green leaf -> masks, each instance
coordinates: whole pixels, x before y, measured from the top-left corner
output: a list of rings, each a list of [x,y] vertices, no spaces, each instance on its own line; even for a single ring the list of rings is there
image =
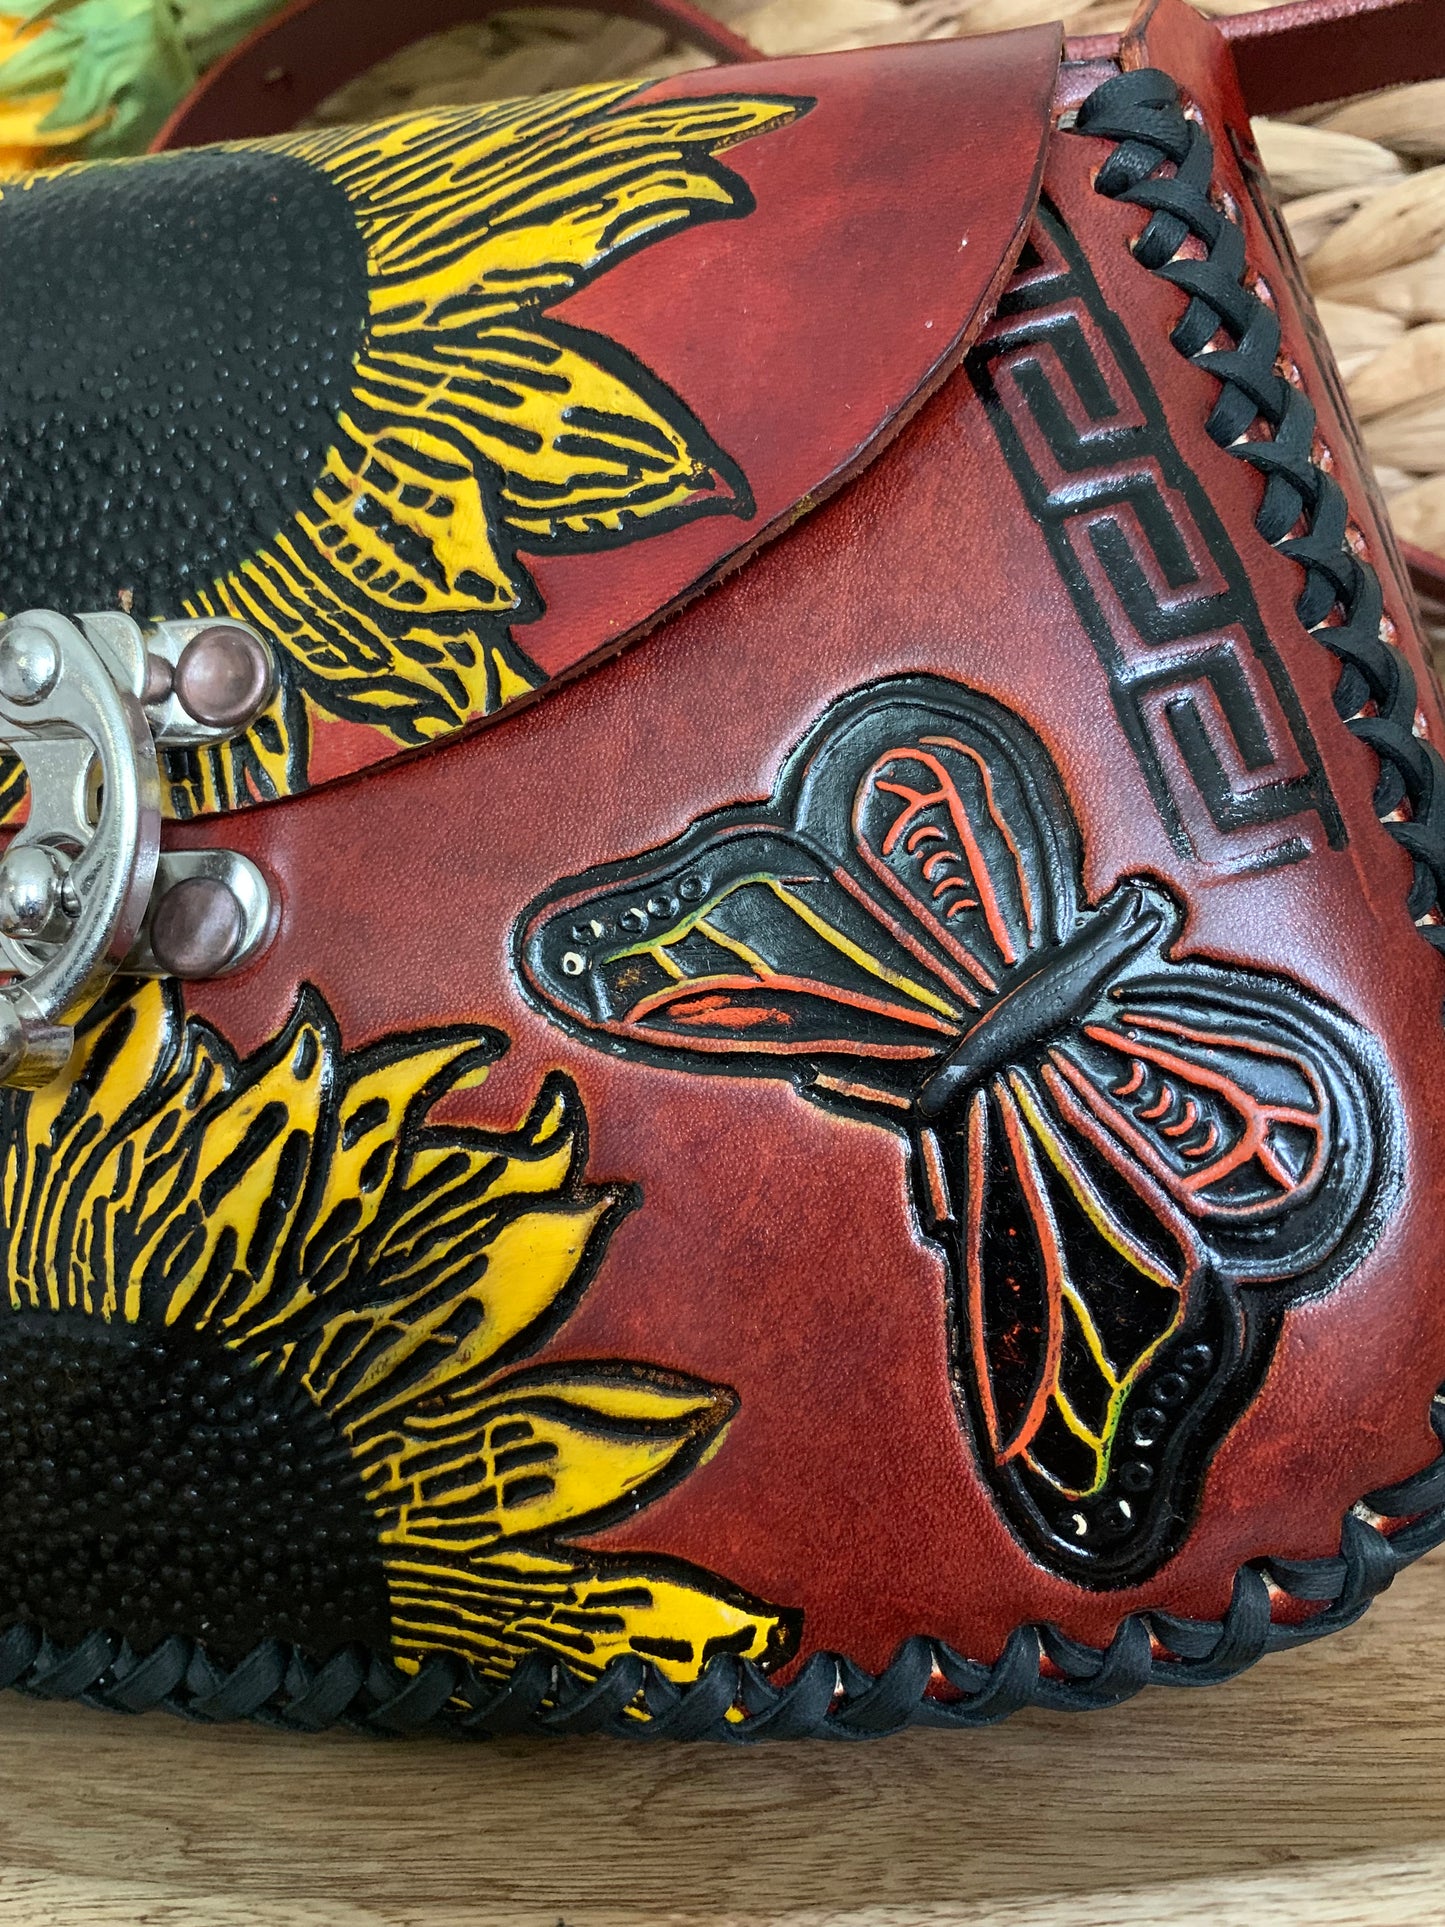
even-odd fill
[[[136,153],[143,149],[198,76],[167,0],[78,0],[69,5],[19,0],[9,11],[28,21],[44,21],[47,28],[0,63],[0,94],[18,98],[59,91],[60,98],[40,125],[46,133],[93,129],[84,142],[84,151],[92,155]]]
[[[127,154],[141,151],[198,77],[163,0],[82,0],[56,24],[75,37],[75,58],[60,101],[48,120],[61,126],[81,123],[108,112],[108,122],[87,141],[87,151],[96,154]]]
[[[178,0],[179,30],[192,62],[202,72],[228,52],[278,10],[279,0]]]

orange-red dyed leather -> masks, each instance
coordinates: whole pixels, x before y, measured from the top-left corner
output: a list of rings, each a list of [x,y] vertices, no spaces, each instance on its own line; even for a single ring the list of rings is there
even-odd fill
[[[1249,567],[1262,617],[1298,694],[1348,830],[1348,844],[1270,871],[1185,856],[1170,842],[1121,728],[1103,671],[966,375],[950,375],[885,451],[828,502],[628,653],[462,742],[283,804],[173,835],[243,849],[280,882],[281,932],[262,962],[237,979],[196,988],[191,1001],[245,1051],[280,1027],[303,980],[322,987],[351,1046],[398,1028],[481,1019],[513,1040],[482,1091],[450,1100],[445,1114],[502,1126],[519,1116],[547,1070],[575,1078],[591,1127],[590,1175],[640,1184],[642,1197],[553,1355],[634,1358],[735,1387],[741,1404],[723,1452],[601,1543],[679,1554],[804,1614],[803,1652],[831,1647],[874,1669],[916,1632],[988,1659],[1021,1621],[1047,1620],[1094,1642],[1137,1607],[1216,1616],[1244,1560],[1337,1552],[1342,1514],[1366,1491],[1414,1472],[1436,1454],[1426,1413],[1445,1372],[1445,1317],[1436,1250],[1445,1194],[1445,961],[1422,941],[1406,908],[1410,863],[1373,814],[1377,762],[1334,713],[1335,662],[1295,617],[1300,572],[1255,533],[1260,483],[1203,428],[1216,388],[1169,343],[1184,300],[1129,253],[1143,216],[1092,191],[1105,145],[1060,133],[1050,146],[1044,189],[1080,243],[1162,401],[1174,438]],[[1142,1587],[1094,1594],[1044,1571],[1003,1524],[960,1427],[949,1373],[943,1265],[914,1222],[901,1139],[807,1104],[785,1081],[692,1074],[592,1050],[549,1022],[518,988],[510,943],[519,911],[557,879],[662,843],[707,810],[767,797],[782,759],[832,699],[870,679],[913,669],[962,680],[1014,708],[1049,748],[1081,826],[1091,900],[1128,874],[1161,880],[1188,906],[1182,949],[1293,976],[1349,1010],[1387,1052],[1405,1120],[1404,1191],[1379,1242],[1341,1286],[1290,1311],[1263,1386],[1217,1453],[1184,1549]],[[822,108],[799,131],[742,157],[797,187],[807,140],[827,129],[829,163],[816,162],[817,247],[760,181],[757,217],[695,238],[706,288],[734,290],[752,252],[750,359],[776,341],[771,422],[834,418],[857,365],[869,424],[883,414],[883,336],[827,291],[857,269],[864,228],[847,226],[848,194],[880,163]],[[995,248],[934,318],[957,336],[1004,257],[1018,169],[973,177],[957,143],[1030,141],[1037,124],[1019,103],[1007,138],[995,116],[1018,43],[857,57],[835,93],[830,61],[794,63],[778,86],[855,100],[890,87],[900,143],[909,124],[971,236],[991,220]],[[1306,331],[1302,292],[1253,208],[1227,132],[1248,140],[1217,37],[1162,0],[1130,57],[1170,66],[1215,129],[1220,183],[1240,204],[1252,259],[1272,291],[1401,640],[1422,676],[1421,727],[1440,741],[1441,719],[1394,556]],[[648,338],[649,358],[692,355],[679,383],[726,439],[745,384],[682,328]],[[878,198],[866,232],[895,249],[916,221],[939,247],[948,222],[909,193]],[[558,666],[582,633],[575,610],[618,593],[616,577],[588,588],[550,575]],[[623,270],[587,300],[586,319],[637,339]],[[913,292],[899,304],[914,349],[929,300]],[[753,474],[792,458],[757,441]],[[787,279],[788,249],[807,249],[808,271]],[[651,571],[656,543],[625,560]]]
[[[665,256],[646,250],[548,311],[558,320],[620,341],[691,407],[746,474],[757,506],[749,517],[714,516],[602,554],[527,557],[546,610],[520,637],[531,661],[550,679],[578,670],[626,645],[809,510],[871,458],[968,349],[1008,274],[1031,217],[1048,140],[1061,42],[1058,28],[1047,26],[978,39],[768,63],[765,91],[816,100],[810,111],[771,140],[730,149],[727,163],[751,186],[757,205],[745,221],[705,223],[669,237]],[[309,780],[322,783],[401,753],[384,731],[320,718],[316,726]],[[696,98],[736,90],[736,74],[722,68],[659,82],[641,98]]]

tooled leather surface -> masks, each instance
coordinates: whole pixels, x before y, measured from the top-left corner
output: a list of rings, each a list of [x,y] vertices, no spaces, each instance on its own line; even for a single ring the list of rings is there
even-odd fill
[[[1335,364],[1250,131],[1249,117],[1230,47],[1191,8],[1160,3],[1123,50],[1121,64],[1126,71],[1154,65],[1179,80],[1217,132],[1214,139],[1215,179],[1232,197],[1231,213],[1242,228],[1246,260],[1263,278],[1263,290],[1278,309],[1286,341],[1308,345],[1304,363],[1314,368],[1306,390],[1319,418],[1320,433],[1371,555],[1380,559],[1379,580],[1397,646],[1405,653],[1422,691],[1425,714],[1439,722],[1441,701],[1438,678],[1423,645],[1393,530],[1347,404]]]
[[[560,674],[656,618],[671,598],[706,578],[725,556],[746,556],[785,518],[820,499],[882,446],[882,436],[961,355],[997,293],[1000,269],[1016,252],[1035,195],[1057,58],[1054,29],[1041,28],[969,42],[767,63],[767,91],[818,101],[770,154],[765,141],[729,152],[728,161],[746,175],[757,205],[748,218],[683,235],[658,274],[619,272],[601,278],[558,309],[574,322],[633,345],[663,381],[688,399],[745,473],[758,507],[749,521],[697,523],[666,544],[640,543],[601,557],[547,556],[534,566],[546,611],[522,638],[530,656],[550,675]],[[718,84],[716,76],[691,74],[658,84],[658,99],[689,98]],[[948,130],[944,138],[919,142],[920,126]]]
[[[229,611],[282,639],[283,689],[265,718],[226,754],[171,761],[173,814],[208,814],[286,795],[435,741],[620,646],[816,503],[872,454],[964,350],[1017,248],[1036,192],[1060,43],[1056,28],[972,41],[770,63],[764,84],[725,69],[524,108],[415,118],[408,133],[302,136],[276,150],[192,150],[34,184],[0,223],[0,250],[17,285],[49,261],[65,358],[18,351],[7,381],[10,522],[26,533],[1,554],[7,608],[46,604],[133,608],[142,619]],[[189,378],[115,346],[93,318],[156,303],[171,334],[208,330]],[[269,272],[279,230],[311,236],[302,254],[347,271],[309,279]],[[95,258],[110,206],[137,230],[108,266]],[[428,167],[428,225],[416,233],[408,199]],[[126,513],[136,474],[154,512],[137,522]],[[667,114],[668,105],[717,98],[716,114]],[[156,515],[171,533],[155,553]]]
[[[803,1651],[838,1650],[871,1671],[919,1632],[991,1659],[1019,1623],[1046,1620],[1097,1646],[1131,1609],[1217,1616],[1244,1561],[1269,1553],[1305,1559],[1338,1549],[1341,1517],[1363,1491],[1408,1477],[1434,1455],[1429,1402],[1445,1371],[1445,1334],[1430,1250],[1443,1181],[1432,1149],[1445,1122],[1442,961],[1417,936],[1406,908],[1411,865],[1374,818],[1375,757],[1344,730],[1333,707],[1334,663],[1297,623],[1298,570],[1255,533],[1258,485],[1203,432],[1215,385],[1182,362],[1168,338],[1183,301],[1128,253],[1141,216],[1093,193],[1102,144],[1056,139],[1044,185],[1162,398],[1172,437],[1249,566],[1261,618],[1307,721],[1345,835],[1302,821],[1303,859],[1252,872],[1177,772],[1173,795],[1193,849],[1170,837],[1098,657],[972,386],[952,379],[865,476],[638,650],[447,752],[227,825],[225,834],[281,880],[283,928],[265,962],[238,981],[198,990],[193,1002],[245,1051],[281,1026],[301,979],[318,982],[356,1043],[395,1027],[480,1018],[513,1040],[482,1092],[449,1101],[453,1114],[492,1124],[511,1119],[549,1069],[574,1077],[592,1123],[591,1169],[641,1186],[642,1199],[553,1355],[634,1357],[733,1386],[741,1406],[721,1452],[634,1523],[610,1528],[604,1543],[691,1558],[804,1613]],[[519,909],[558,878],[663,842],[709,809],[767,797],[781,760],[831,699],[876,676],[920,670],[982,688],[1022,715],[1055,760],[1080,823],[1091,899],[1132,873],[1159,878],[1187,904],[1190,951],[1292,976],[1351,1013],[1386,1052],[1404,1119],[1404,1191],[1375,1247],[1343,1285],[1289,1313],[1265,1383],[1214,1459],[1195,1526],[1179,1554],[1143,1587],[1094,1594],[1044,1572],[1001,1522],[960,1429],[948,1372],[942,1265],[911,1214],[900,1140],[802,1103],[786,1084],[684,1074],[591,1051],[548,1022],[517,987],[510,934]],[[1219,111],[1208,72],[1179,75],[1208,112]],[[1254,261],[1270,262],[1238,183]],[[1379,536],[1366,501],[1351,493],[1367,543]]]

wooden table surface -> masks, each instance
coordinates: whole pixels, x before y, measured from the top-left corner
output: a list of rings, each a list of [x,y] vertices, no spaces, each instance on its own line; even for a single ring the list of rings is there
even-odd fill
[[[6,1927],[673,1927],[952,1927],[953,1923],[1255,1927],[1445,1922],[1445,1550],[1408,1572],[1357,1629],[1204,1693],[1151,1691],[1122,1709],[1084,1716],[1026,1714],[991,1732],[959,1736],[917,1732],[867,1745],[806,1744],[741,1751],[586,1741],[484,1745],[297,1738],[250,1729],[201,1730],[157,1715],[134,1721],[8,1697],[0,1701],[0,1919]]]

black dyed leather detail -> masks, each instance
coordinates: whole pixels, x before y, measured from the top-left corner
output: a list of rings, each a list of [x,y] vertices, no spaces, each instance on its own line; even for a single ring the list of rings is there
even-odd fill
[[[1255,525],[1266,541],[1299,565],[1304,578],[1296,608],[1303,626],[1342,664],[1333,702],[1347,728],[1374,751],[1381,765],[1373,805],[1386,831],[1407,851],[1415,867],[1407,908],[1422,938],[1445,950],[1445,921],[1425,921],[1445,914],[1445,766],[1438,752],[1414,733],[1418,694],[1410,663],[1382,634],[1383,599],[1377,574],[1349,544],[1349,505],[1337,481],[1314,460],[1316,412],[1308,397],[1277,370],[1282,337],[1278,317],[1248,283],[1243,231],[1210,194],[1215,152],[1208,132],[1185,113],[1176,82],[1159,70],[1147,69],[1111,78],[1092,93],[1078,110],[1076,132],[1118,143],[1095,179],[1098,192],[1150,213],[1133,249],[1139,263],[1187,293],[1190,301],[1171,338],[1178,351],[1220,384],[1206,427],[1215,443],[1260,472],[1266,482]],[[1179,254],[1191,237],[1203,247],[1203,259]],[[1264,437],[1243,439],[1259,423],[1268,431]],[[1230,346],[1211,346],[1222,331]]]
[[[1430,1416],[1443,1453],[1421,1472],[1391,1488],[1373,1493],[1343,1518],[1339,1554],[1305,1561],[1261,1560],[1237,1572],[1230,1606],[1218,1621],[1191,1620],[1160,1612],[1129,1615],[1104,1650],[1068,1639],[1049,1626],[1021,1625],[992,1665],[968,1659],[922,1636],[905,1642],[887,1669],[875,1676],[834,1654],[817,1653],[782,1687],[731,1655],[716,1656],[693,1685],[677,1686],[640,1658],[617,1658],[596,1681],[579,1681],[559,1664],[533,1653],[505,1681],[486,1680],[457,1660],[436,1656],[409,1675],[360,1647],[346,1647],[322,1662],[276,1640],[260,1642],[238,1665],[221,1666],[197,1642],[175,1635],[142,1654],[100,1630],[67,1648],[30,1625],[0,1634],[0,1687],[125,1713],[160,1709],[203,1724],[248,1719],[294,1731],[315,1731],[340,1723],[383,1737],[425,1730],[486,1738],[526,1732],[749,1744],[764,1739],[867,1739],[913,1724],[959,1729],[990,1725],[1027,1706],[1073,1711],[1119,1704],[1149,1685],[1199,1686],[1226,1681],[1268,1654],[1292,1649],[1353,1624],[1401,1570],[1445,1540],[1445,1396],[1442,1392]],[[1275,1621],[1270,1585],[1320,1610],[1294,1624]],[[1362,1514],[1407,1521],[1387,1535]],[[958,1698],[934,1697],[934,1677],[942,1677]]]
[[[368,314],[365,243],[343,189],[320,170],[284,153],[238,151],[160,156],[141,167],[68,169],[7,191],[0,206],[0,609],[129,607],[138,619],[179,615],[186,599],[244,560],[309,504],[348,393]]]

